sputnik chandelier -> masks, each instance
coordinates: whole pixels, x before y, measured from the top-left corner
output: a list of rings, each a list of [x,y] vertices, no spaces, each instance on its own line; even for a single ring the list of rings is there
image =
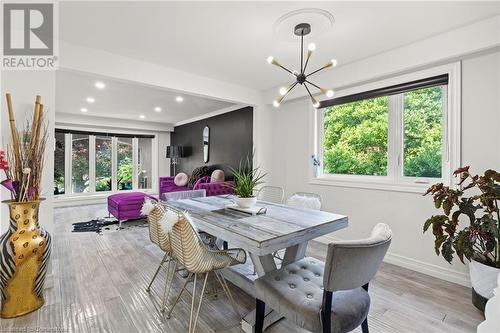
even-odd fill
[[[330,89],[325,89],[309,81],[309,77],[325,69],[332,68],[337,65],[337,60],[333,59],[320,68],[311,72],[306,74],[306,69],[313,51],[317,48],[313,42],[309,44],[306,58],[304,64],[304,36],[308,35],[311,31],[311,26],[307,23],[300,23],[294,27],[294,34],[300,37],[300,72],[296,71],[297,70],[292,71],[282,65],[275,59],[271,56],[266,59],[268,63],[279,67],[293,75],[296,81],[287,87],[280,87],[280,97],[273,101],[274,107],[279,107],[289,92],[298,84],[303,85],[307,91],[308,95],[309,95],[314,108],[318,108],[320,104],[312,95],[308,85],[314,87],[330,98],[334,96],[334,91]]]

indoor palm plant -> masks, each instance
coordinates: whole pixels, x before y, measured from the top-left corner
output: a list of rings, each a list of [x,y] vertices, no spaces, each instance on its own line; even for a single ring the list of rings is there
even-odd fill
[[[253,168],[248,155],[244,164],[240,161],[239,169],[235,169],[229,166],[229,169],[234,178],[234,183],[230,185],[237,197],[235,201],[237,205],[243,208],[249,208],[255,205],[257,199],[254,195],[254,192],[257,186],[263,183],[262,180],[267,174],[262,173],[259,167]]]
[[[470,175],[468,166],[455,170],[454,175],[460,179],[458,188],[454,189],[439,183],[430,187],[426,193],[432,195],[436,208],[442,209],[444,214],[434,215],[426,221],[423,228],[425,233],[432,225],[432,231],[435,238],[435,249],[437,254],[443,256],[445,260],[451,263],[455,254],[464,264],[464,258],[470,261],[471,282],[473,287],[473,303],[480,308],[484,300],[492,297],[497,277],[500,272],[500,228],[499,224],[500,218],[499,206],[500,194],[500,173],[494,170],[486,170],[483,175]],[[462,228],[461,223],[465,224]]]

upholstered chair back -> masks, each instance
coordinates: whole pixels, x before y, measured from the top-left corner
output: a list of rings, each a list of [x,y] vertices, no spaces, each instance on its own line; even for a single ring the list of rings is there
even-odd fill
[[[169,239],[168,234],[164,232],[161,226],[161,221],[163,220],[166,213],[162,206],[158,204],[154,204],[154,206],[148,215],[148,223],[150,240],[155,244],[159,246],[163,251],[169,253],[172,251]]]
[[[386,224],[380,223],[373,228],[370,237],[362,240],[340,241],[334,242],[329,244],[325,265],[324,280],[323,282],[325,290],[329,291],[348,290],[360,287],[368,283],[375,275],[390,245],[392,237],[392,231]]]

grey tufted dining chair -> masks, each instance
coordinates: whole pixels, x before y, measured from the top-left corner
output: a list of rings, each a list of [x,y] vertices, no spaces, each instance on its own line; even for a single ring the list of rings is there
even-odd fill
[[[265,275],[256,280],[255,284],[256,294],[256,320],[255,333],[262,333],[263,329],[265,309],[266,305],[297,325],[311,332],[336,333],[348,332],[361,325],[363,333],[368,333],[368,326],[367,317],[370,306],[370,297],[368,293],[368,287],[369,283],[376,273],[389,247],[392,237],[392,232],[386,224],[379,223],[373,229],[369,238],[361,240],[333,242],[329,244],[325,263],[312,257],[307,257]]]

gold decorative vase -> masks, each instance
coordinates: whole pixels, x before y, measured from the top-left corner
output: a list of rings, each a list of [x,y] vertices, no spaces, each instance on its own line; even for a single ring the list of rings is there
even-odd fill
[[[41,307],[44,302],[42,292],[49,258],[51,250],[51,239],[49,233],[39,226],[38,222],[40,201],[24,202],[9,201],[3,201],[9,206],[10,218],[9,230],[0,237],[0,275],[1,305],[0,318],[13,318],[27,314]]]

